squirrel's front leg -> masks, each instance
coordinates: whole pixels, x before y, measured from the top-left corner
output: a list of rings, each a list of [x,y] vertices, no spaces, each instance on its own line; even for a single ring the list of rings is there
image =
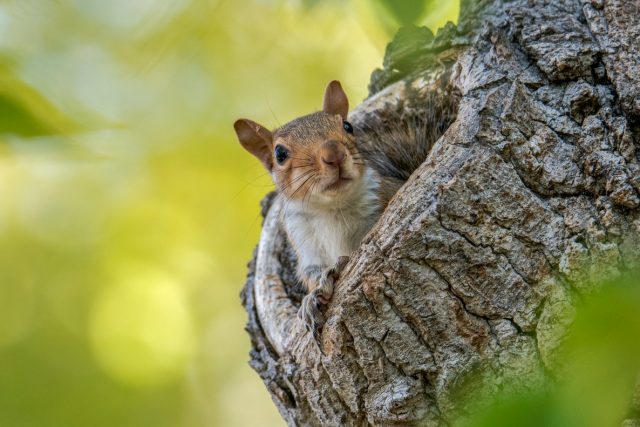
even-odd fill
[[[310,265],[302,267],[300,272],[302,281],[306,285],[309,292],[304,298],[298,312],[298,316],[304,323],[308,331],[312,333],[315,340],[319,342],[321,331],[326,319],[321,308],[329,303],[333,295],[335,283],[349,259],[347,256],[341,256],[333,267],[328,268],[318,265]]]

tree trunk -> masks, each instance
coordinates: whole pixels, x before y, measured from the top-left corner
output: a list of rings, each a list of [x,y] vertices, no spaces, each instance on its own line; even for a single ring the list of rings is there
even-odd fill
[[[320,349],[295,317],[301,296],[294,275],[295,257],[278,225],[279,205],[265,198],[263,231],[242,296],[249,317],[247,328],[252,340],[251,366],[260,374],[284,419],[290,426],[443,425],[470,411],[456,395],[502,389],[506,377],[513,388],[540,387],[557,366],[556,351],[571,320],[573,302],[595,289],[601,279],[611,277],[640,259],[640,164],[637,153],[640,132],[640,0],[546,0],[485,1],[463,2],[459,27],[448,26],[434,38],[423,30],[404,30],[388,48],[384,69],[373,74],[370,97],[351,114],[354,124],[370,126],[396,120],[428,99],[435,109],[454,108],[455,119],[436,142],[426,160],[401,189],[347,266],[329,306]]]

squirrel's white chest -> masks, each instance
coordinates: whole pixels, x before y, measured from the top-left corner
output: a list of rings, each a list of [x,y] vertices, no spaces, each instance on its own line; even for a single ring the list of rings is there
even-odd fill
[[[288,236],[298,256],[298,262],[302,265],[314,265],[331,266],[335,264],[340,256],[348,256],[357,249],[362,239],[371,228],[377,219],[379,213],[375,203],[369,204],[359,204],[341,209],[322,210],[311,212],[292,210],[285,213],[285,227]]]
[[[366,219],[350,213],[334,211],[312,216],[302,215],[293,217],[293,221],[289,221],[289,235],[296,248],[302,248],[298,252],[299,257],[305,257],[307,251],[311,255],[319,258],[316,262],[326,265],[333,265],[340,256],[347,256],[357,248],[363,236],[368,230]]]

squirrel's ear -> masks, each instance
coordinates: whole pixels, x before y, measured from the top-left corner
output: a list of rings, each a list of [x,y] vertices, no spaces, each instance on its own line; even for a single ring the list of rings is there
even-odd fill
[[[325,91],[323,106],[323,111],[330,114],[338,114],[346,121],[349,107],[347,96],[343,90],[339,81],[335,80],[329,83]]]
[[[259,124],[247,119],[239,119],[234,124],[234,128],[240,143],[244,148],[260,160],[268,171],[271,171],[273,166],[271,149],[272,143],[272,133],[267,129]]]

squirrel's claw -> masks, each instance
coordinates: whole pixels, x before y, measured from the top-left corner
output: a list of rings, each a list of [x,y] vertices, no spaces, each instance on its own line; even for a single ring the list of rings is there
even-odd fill
[[[320,339],[322,330],[325,320],[321,307],[327,304],[328,299],[321,295],[320,288],[317,288],[304,297],[300,308],[298,312],[298,317],[302,320],[307,331],[312,334],[316,342],[320,345]]]
[[[323,307],[327,305],[331,299],[334,291],[334,285],[346,264],[349,260],[349,257],[341,256],[334,267],[326,269],[321,276],[318,286],[305,296],[298,312],[298,316],[303,322],[308,332],[312,334],[314,339],[322,351],[320,341],[323,327],[326,319],[323,313]]]
[[[345,267],[348,262],[349,262],[350,258],[349,256],[340,256],[332,270],[335,275],[338,276],[341,274]]]

